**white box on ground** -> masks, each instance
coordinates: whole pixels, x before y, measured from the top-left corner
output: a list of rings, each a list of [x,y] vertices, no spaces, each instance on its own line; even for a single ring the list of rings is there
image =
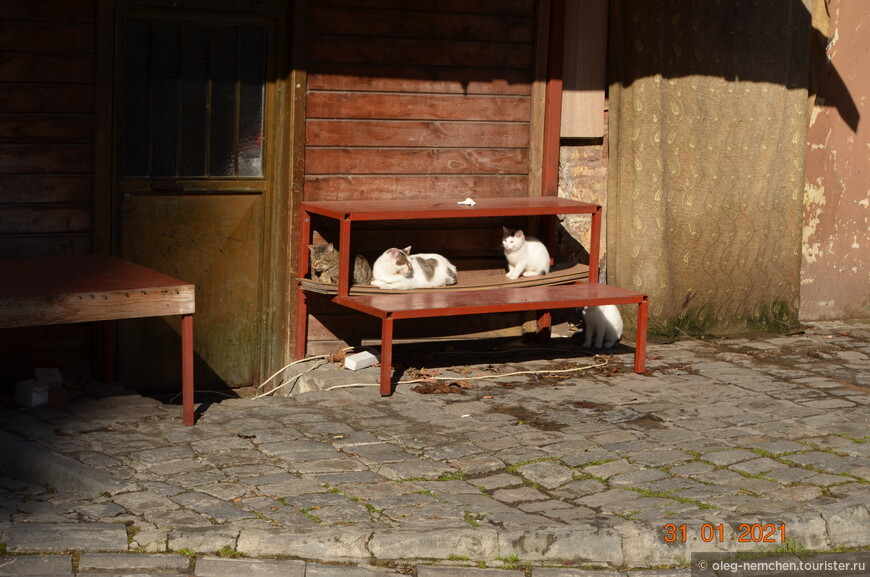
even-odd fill
[[[34,379],[27,380],[16,382],[15,402],[19,405],[28,408],[33,408],[48,404],[50,384],[40,382]]]
[[[60,372],[57,368],[35,368],[34,373],[37,381],[54,386],[59,386],[63,384],[63,378]]]
[[[365,368],[373,365],[378,362],[378,357],[370,352],[366,351],[365,351],[351,355],[345,357],[345,367],[351,370],[356,370]]]

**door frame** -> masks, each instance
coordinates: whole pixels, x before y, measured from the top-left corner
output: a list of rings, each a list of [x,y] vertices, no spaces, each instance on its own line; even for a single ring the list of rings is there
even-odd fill
[[[294,292],[289,289],[296,260],[291,258],[293,218],[300,201],[293,192],[294,172],[302,168],[291,153],[294,133],[300,130],[294,120],[296,104],[295,73],[291,66],[291,36],[295,17],[293,4],[282,0],[230,0],[217,8],[206,0],[185,0],[183,8],[178,8],[179,0],[98,0],[96,34],[95,127],[93,191],[93,231],[92,252],[99,254],[118,254],[120,233],[119,171],[118,164],[120,145],[116,107],[120,107],[115,79],[118,14],[125,7],[164,8],[168,11],[219,10],[224,13],[243,12],[273,20],[275,44],[272,54],[275,85],[265,103],[266,118],[264,132],[272,147],[269,157],[275,168],[267,173],[266,187],[269,193],[264,194],[264,240],[260,248],[262,267],[260,283],[260,332],[256,346],[258,373],[263,379],[288,361],[293,342],[292,303]]]

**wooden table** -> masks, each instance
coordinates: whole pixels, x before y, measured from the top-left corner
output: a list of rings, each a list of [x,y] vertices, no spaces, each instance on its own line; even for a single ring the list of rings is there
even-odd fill
[[[193,316],[195,309],[195,287],[191,284],[113,256],[103,255],[76,255],[7,259],[0,259],[0,328],[13,328],[160,316],[181,315],[183,421],[185,425],[194,425],[193,340]]]

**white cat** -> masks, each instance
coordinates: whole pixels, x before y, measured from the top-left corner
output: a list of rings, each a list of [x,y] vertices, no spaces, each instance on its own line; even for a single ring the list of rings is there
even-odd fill
[[[372,268],[373,280],[371,284],[387,290],[405,290],[438,287],[456,284],[457,278],[456,267],[447,259],[441,255],[432,253],[410,254],[411,246],[404,249],[391,248],[384,252],[375,262]]]
[[[508,271],[506,275],[509,279],[516,279],[520,276],[534,276],[548,274],[550,266],[550,257],[546,247],[542,242],[532,236],[525,236],[522,229],[512,233],[509,229],[503,227],[503,234],[502,243],[508,263]]]
[[[623,322],[619,309],[614,305],[590,306],[583,309],[584,325],[584,347],[605,348],[610,348],[622,338]]]

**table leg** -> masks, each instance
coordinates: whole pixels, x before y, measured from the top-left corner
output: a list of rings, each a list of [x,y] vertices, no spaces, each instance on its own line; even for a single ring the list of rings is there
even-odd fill
[[[645,370],[645,364],[648,326],[648,296],[644,295],[642,300],[638,305],[638,315],[636,333],[635,365],[634,370],[637,373],[643,373]]]
[[[113,321],[104,321],[100,323],[101,327],[102,353],[103,351],[102,364],[102,381],[108,383],[114,382],[115,377],[114,372],[114,344]]]
[[[387,317],[382,320],[381,357],[380,362],[381,366],[380,377],[380,392],[381,396],[390,396],[392,393],[392,385],[391,381],[392,375],[392,351],[393,329],[393,318]]]
[[[182,315],[181,325],[182,347],[182,381],[183,421],[184,425],[189,426],[194,425],[195,421],[194,402],[194,358],[193,335],[193,314]]]

